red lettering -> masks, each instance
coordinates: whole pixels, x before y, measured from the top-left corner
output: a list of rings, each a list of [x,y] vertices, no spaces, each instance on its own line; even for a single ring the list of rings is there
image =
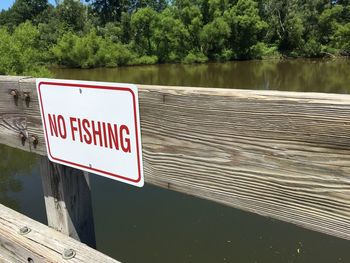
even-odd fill
[[[104,122],[102,123],[103,133],[104,143],[104,147],[107,147],[108,146],[107,143],[106,127],[106,123]]]
[[[108,132],[109,142],[109,148],[113,149],[113,143],[115,148],[115,149],[119,150],[118,135],[117,125],[115,123],[114,126],[114,132],[110,123],[107,123]]]
[[[67,135],[65,123],[65,121],[62,115],[58,115],[57,119],[58,121],[58,125],[60,136],[61,138],[66,139]],[[62,129],[63,126],[63,131]]]
[[[120,128],[120,141],[121,147],[124,152],[128,152],[130,153],[131,151],[130,138],[125,138],[125,140],[124,141],[124,136],[123,132],[125,131],[126,134],[129,135],[129,128],[125,125],[121,125]]]
[[[77,120],[76,118],[72,117],[70,117],[70,124],[71,128],[72,140],[75,141],[75,133],[73,132],[77,131],[77,127],[73,126],[73,122],[76,122]]]
[[[54,133],[56,137],[58,137],[57,124],[56,120],[56,116],[54,114],[52,118],[51,114],[48,114],[48,117],[50,126],[51,136],[54,136]]]
[[[75,117],[69,117],[72,141],[80,140],[81,143],[92,144],[92,143],[97,146],[104,147],[112,149],[121,150],[126,153],[131,153],[131,148],[130,131],[127,125],[120,125],[103,122],[77,118]],[[51,135],[65,139],[67,136],[67,132],[64,119],[62,115],[54,116],[56,115],[48,115],[50,125]],[[75,137],[79,135],[79,139]]]
[[[80,141],[83,142],[82,134],[81,121],[79,117],[78,119],[78,123],[79,133]]]
[[[96,136],[98,135],[99,139],[99,143],[101,147],[102,145],[102,140],[101,125],[100,121],[97,121],[98,128],[96,130],[95,126],[95,122],[93,120],[92,123],[92,129],[93,139],[94,145],[98,145],[97,144]]]
[[[82,123],[82,127],[83,127],[85,133],[84,135],[84,139],[87,144],[91,144],[92,140],[91,134],[89,130],[90,126],[89,121],[87,119],[83,119]]]

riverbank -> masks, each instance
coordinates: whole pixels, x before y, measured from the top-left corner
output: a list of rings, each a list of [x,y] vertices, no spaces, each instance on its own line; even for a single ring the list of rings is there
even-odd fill
[[[108,17],[108,9],[116,10],[115,7],[96,7],[102,4],[96,2],[85,5],[73,0],[66,0],[56,6],[52,6],[47,3],[36,7],[28,6],[28,10],[17,10],[27,5],[20,6],[21,0],[17,0],[9,10],[0,12],[0,74],[18,75],[49,76],[48,65],[56,65],[75,68],[115,67],[129,65],[144,65],[168,63],[205,63],[209,61],[228,61],[293,57],[310,58],[350,55],[350,35],[349,4],[337,1],[335,3],[288,5],[274,3],[270,5],[249,0],[242,0],[218,5],[210,2],[183,2],[165,3],[158,9],[152,4],[148,3],[130,10],[124,8],[116,17]]]

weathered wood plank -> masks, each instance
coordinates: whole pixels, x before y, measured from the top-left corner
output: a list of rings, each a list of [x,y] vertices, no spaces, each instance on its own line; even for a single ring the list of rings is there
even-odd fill
[[[45,146],[44,142],[45,142],[41,120],[36,117],[40,115],[40,111],[37,93],[35,83],[36,80],[33,78],[27,78],[19,80],[19,85],[20,89],[24,115],[25,115],[26,119],[28,136],[29,144],[31,152],[42,154],[46,151],[45,147],[41,147],[37,149],[36,141],[34,144],[34,140],[37,140],[38,145]]]
[[[345,95],[280,92],[165,87],[143,86],[140,92],[141,121],[146,181],[187,193],[267,216],[279,219],[350,240],[350,133],[350,96]]]
[[[27,139],[28,135],[26,129],[26,121],[23,115],[23,106],[21,102],[20,87],[18,81],[27,77],[0,76],[0,144],[5,144],[16,148],[23,149],[27,146],[29,150],[29,145]]]
[[[139,94],[144,164],[146,182],[170,189],[201,197],[234,207],[293,223],[305,227],[350,240],[350,95],[266,91],[257,91],[176,87],[162,87],[139,85]],[[38,104],[33,103],[33,107],[25,116],[31,115],[32,121],[28,122],[28,130],[33,129],[37,136],[42,136]],[[35,152],[45,155],[47,151],[41,139]],[[28,89],[35,91],[35,81],[26,79]],[[30,126],[35,123],[35,129]]]
[[[88,174],[76,169],[62,165],[50,162],[46,156],[41,156],[41,175],[46,208],[46,212],[49,226],[82,242],[94,248],[96,247],[95,233],[91,199],[91,195]]]
[[[8,208],[0,204],[0,258],[1,262],[21,262],[25,263],[32,262],[38,263],[45,262],[84,262],[88,263],[92,262],[101,263],[116,263],[119,262],[91,248],[86,245],[52,229],[23,215]],[[65,249],[73,249],[76,253],[75,257],[69,260],[63,259],[62,255]],[[31,231],[24,235],[19,234],[20,229],[25,226],[29,227]]]

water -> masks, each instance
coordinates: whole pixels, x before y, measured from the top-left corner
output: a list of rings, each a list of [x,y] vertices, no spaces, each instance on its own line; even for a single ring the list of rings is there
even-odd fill
[[[92,197],[98,250],[103,252],[123,262],[167,263],[198,262],[208,263],[223,262],[252,263],[281,263],[288,262],[321,263],[350,262],[350,242],[297,227],[293,225],[270,219],[224,206],[208,201],[148,185],[141,189],[125,185],[102,177],[91,175]],[[150,84],[197,86],[232,88],[270,89],[343,93],[349,93],[350,65],[348,60],[293,60],[280,62],[276,61],[255,61],[224,63],[212,63],[204,65],[168,65],[137,67],[129,67],[113,69],[73,70],[69,69],[53,70],[58,78],[110,81]],[[0,202],[17,210],[41,222],[46,223],[44,204],[39,173],[39,165],[37,156],[0,145]]]
[[[164,65],[142,66],[87,70],[71,69],[55,69],[54,72],[58,78],[122,82],[143,84],[162,85],[197,86],[206,87],[248,89],[283,90],[305,92],[350,93],[350,59],[322,60],[318,59],[314,60],[296,59],[280,61],[275,60],[267,61],[244,61],[221,63],[213,63],[193,65],[166,64]]]

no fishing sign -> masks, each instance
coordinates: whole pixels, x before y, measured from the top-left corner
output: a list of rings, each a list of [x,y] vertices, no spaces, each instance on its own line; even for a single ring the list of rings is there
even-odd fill
[[[144,184],[142,160],[141,134],[138,101],[138,93],[136,85],[127,84],[68,80],[38,79],[36,83],[39,100],[48,156],[51,161],[83,170],[140,187]]]

